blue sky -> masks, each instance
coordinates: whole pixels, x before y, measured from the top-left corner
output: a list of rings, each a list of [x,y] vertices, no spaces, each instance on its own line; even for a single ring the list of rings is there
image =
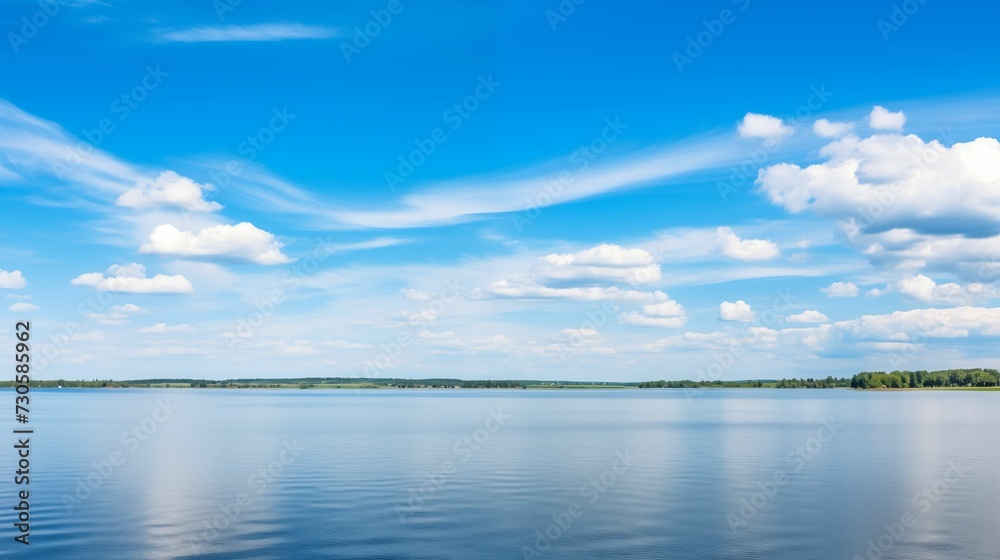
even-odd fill
[[[0,338],[10,343],[15,320],[32,320],[39,378],[85,378],[343,376],[645,380],[850,375],[859,371],[997,365],[1000,285],[1000,45],[994,36],[997,7],[968,2],[852,2],[807,6],[792,2],[730,0],[680,6],[584,1],[500,3],[393,1],[341,3],[18,1],[4,9],[0,123]]]

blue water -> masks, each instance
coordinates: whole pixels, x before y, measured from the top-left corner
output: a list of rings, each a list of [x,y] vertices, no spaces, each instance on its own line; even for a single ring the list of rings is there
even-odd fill
[[[866,558],[936,560],[1000,558],[1000,445],[1000,394],[969,392],[858,392],[847,390],[644,390],[530,391],[466,390],[352,391],[86,390],[64,389],[32,391],[30,546],[14,543],[14,438],[8,429],[1,460],[0,504],[4,512],[0,557],[51,559],[240,559],[261,558],[441,559],[518,558],[757,559],[782,560]]]

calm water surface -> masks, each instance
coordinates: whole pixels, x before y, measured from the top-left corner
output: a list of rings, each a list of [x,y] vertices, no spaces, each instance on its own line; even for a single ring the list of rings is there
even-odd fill
[[[784,560],[869,558],[923,560],[1000,559],[1000,445],[1000,394],[971,392],[857,392],[846,390],[804,390],[480,391],[466,390],[355,391],[61,390],[32,391],[31,546],[15,544],[10,512],[5,517],[0,557],[48,559],[250,559],[254,558],[435,559],[521,558],[752,559]],[[11,476],[5,476],[0,495],[5,512],[15,503]],[[12,476],[15,455],[9,430],[1,465]]]

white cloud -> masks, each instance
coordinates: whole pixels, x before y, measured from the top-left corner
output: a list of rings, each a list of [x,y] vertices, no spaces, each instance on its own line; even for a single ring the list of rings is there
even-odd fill
[[[136,169],[97,149],[92,149],[82,158],[78,155],[80,142],[56,124],[25,112],[0,98],[0,151],[4,156],[4,164],[13,164],[5,175],[12,174],[24,182],[42,188],[59,189],[65,198],[66,187],[79,189],[74,193],[83,192],[87,197],[117,195],[131,187],[142,178],[142,174]]]
[[[419,291],[411,288],[400,291],[403,297],[409,300],[414,301],[426,301],[430,300],[433,296],[433,294],[426,292]]]
[[[94,312],[90,313],[85,316],[88,322],[95,322],[99,324],[114,325],[119,325],[127,323],[134,315],[147,313],[147,310],[131,303],[122,305],[118,305],[111,307],[108,313],[102,313]]]
[[[170,224],[158,225],[149,236],[150,242],[142,245],[138,252],[146,254],[160,254],[193,257],[204,257],[213,256],[246,260],[265,265],[275,265],[292,261],[280,251],[283,246],[271,233],[259,229],[246,221],[233,226],[229,225],[219,225],[202,229],[198,234],[182,231]]]
[[[756,314],[746,302],[742,300],[734,302],[725,301],[720,304],[719,313],[719,318],[724,321],[753,322],[756,318]]]
[[[238,189],[244,198],[263,208],[302,216],[317,227],[344,226],[359,228],[407,228],[439,226],[482,219],[491,214],[525,212],[511,216],[514,227],[519,230],[532,221],[536,213],[548,206],[569,203],[603,194],[663,184],[690,172],[718,167],[743,156],[728,136],[719,135],[702,141],[687,141],[655,148],[625,158],[605,157],[591,164],[586,173],[577,173],[570,184],[555,183],[565,171],[565,160],[561,157],[535,167],[500,176],[458,178],[444,182],[415,186],[397,200],[381,201],[368,208],[354,209],[296,187],[279,178],[250,170],[241,174],[239,183],[228,187]],[[608,119],[607,129],[623,130],[629,125]]]
[[[604,281],[621,282],[629,284],[646,284],[660,281],[660,266],[651,253],[643,249],[628,249],[612,244],[602,244],[592,248],[569,254],[551,254],[542,258],[534,269],[535,277],[542,281],[549,280],[590,282]]]
[[[939,309],[920,309],[880,315],[866,315],[856,319],[813,326],[793,327],[777,330],[761,327],[747,326],[740,337],[722,332],[694,333],[690,332],[659,340],[641,347],[641,351],[658,353],[671,350],[690,350],[701,351],[731,349],[738,346],[744,349],[778,350],[787,355],[804,354],[825,357],[836,357],[872,355],[883,360],[895,357],[905,362],[917,346],[927,344],[932,339],[966,338],[974,336],[987,337],[1000,337],[1000,308],[966,307]]]
[[[245,41],[277,41],[293,39],[322,39],[334,37],[336,33],[335,29],[322,26],[293,23],[263,23],[265,24],[238,25],[204,26],[178,30],[161,31],[156,34],[157,39],[170,42],[222,42]]]
[[[846,343],[866,345],[875,342],[918,343],[925,338],[963,338],[975,335],[995,337],[1000,335],[1000,308],[988,308],[965,306],[941,309],[919,309],[907,311],[899,311],[883,315],[866,315],[854,320],[837,322],[831,325],[798,329],[786,329],[781,331],[789,344],[798,344],[805,336],[815,336],[820,347]]]
[[[29,300],[33,299],[31,295],[23,294],[15,294],[11,293],[6,295],[7,300],[8,299],[27,300]]]
[[[137,329],[136,333],[145,334],[162,334],[185,333],[191,332],[195,329],[187,324],[180,324],[172,326],[169,326],[165,323],[158,323],[148,327]]]
[[[972,283],[964,287],[956,283],[937,284],[934,280],[924,275],[920,275],[904,277],[895,284],[896,289],[903,295],[924,303],[958,305],[969,304],[976,300],[997,297],[997,290],[993,285],[978,283]]]
[[[795,129],[787,125],[779,118],[768,115],[752,113],[748,112],[739,124],[738,129],[740,136],[750,138],[779,138],[793,134]]]
[[[682,305],[673,300],[670,300],[659,303],[649,304],[643,306],[643,313],[647,315],[661,317],[683,317],[686,313]]]
[[[982,266],[992,266],[989,260],[1000,245],[1000,142],[993,138],[980,138],[967,142],[954,142],[949,148],[936,140],[926,142],[914,135],[903,136],[889,133],[862,139],[855,136],[846,136],[827,145],[819,153],[829,161],[804,168],[786,163],[766,167],[757,180],[757,189],[778,205],[793,213],[810,211],[838,222],[852,245],[864,254],[874,266],[903,271],[930,268],[973,278]]]
[[[684,326],[686,322],[686,311],[682,305],[668,297],[665,301],[643,305],[642,313],[634,312],[624,313],[619,316],[620,322],[627,325],[638,326],[648,326],[674,328]]]
[[[144,265],[133,263],[128,265],[112,265],[105,274],[96,272],[83,274],[72,280],[71,285],[91,286],[100,291],[135,293],[188,293],[193,292],[193,287],[183,275],[177,275],[169,276],[161,274],[157,275],[152,278],[147,278]]]
[[[742,239],[738,236],[728,227],[718,227],[717,232],[719,239],[719,250],[722,255],[732,258],[745,261],[769,260],[776,258],[780,255],[780,250],[776,244],[767,239]]]
[[[896,112],[891,112],[881,106],[875,106],[870,113],[869,120],[872,129],[901,131],[905,125],[906,117],[902,111]]]
[[[821,323],[828,322],[829,318],[824,314],[815,310],[807,310],[798,314],[787,316],[785,321],[796,323]]]
[[[627,286],[652,283],[660,281],[660,266],[652,254],[644,249],[628,249],[612,244],[603,244],[584,250],[566,254],[553,253],[538,259],[530,274],[518,274],[490,284],[484,293],[497,297],[525,299],[568,299],[582,301],[599,301],[603,300],[649,302],[666,302],[670,299],[662,291],[646,292],[621,287],[617,285],[607,286],[608,282]],[[477,291],[473,295],[483,295]]]
[[[581,287],[555,288],[534,284],[503,280],[491,284],[486,292],[497,297],[525,299],[565,299],[581,301],[622,301],[649,302],[664,301],[668,298],[663,291],[647,292],[619,288],[615,286],[609,287]]]
[[[588,328],[566,328],[568,329],[563,329],[557,334],[557,338],[566,339],[578,343],[595,341],[600,338],[600,333],[596,329]]]
[[[8,307],[9,311],[16,312],[25,312],[36,311],[41,308],[39,306],[29,303],[21,302],[17,302]]]
[[[826,287],[821,288],[819,289],[829,297],[856,297],[859,293],[859,288],[852,282],[835,282]]]
[[[819,119],[813,123],[813,132],[818,136],[828,138],[834,138],[843,136],[853,131],[855,124],[848,122],[832,122],[826,119]]]
[[[418,332],[417,337],[422,339],[445,340],[452,339],[456,337],[453,331],[435,332],[429,331],[425,329]]]
[[[725,333],[719,332],[702,333],[690,332],[661,339],[649,344],[643,345],[642,350],[646,352],[661,352],[665,350],[705,350],[731,348],[738,340]]]
[[[685,326],[686,318],[682,316],[680,317],[650,317],[633,311],[628,313],[624,313],[619,316],[620,322],[627,325],[636,326],[646,326],[670,328],[677,328]]]
[[[163,207],[174,207],[193,212],[211,212],[219,210],[223,207],[215,202],[208,202],[204,200],[204,191],[214,190],[211,185],[201,185],[190,179],[171,171],[161,172],[155,180],[141,179],[137,185],[120,195],[115,203],[119,206],[140,209],[145,209]]]
[[[21,272],[22,271],[17,270],[10,272],[0,269],[0,288],[5,289],[19,289],[26,286],[26,281]]]
[[[147,310],[137,305],[130,303],[125,303],[127,304],[113,306],[111,309],[112,312],[120,313],[131,314],[147,313]]]

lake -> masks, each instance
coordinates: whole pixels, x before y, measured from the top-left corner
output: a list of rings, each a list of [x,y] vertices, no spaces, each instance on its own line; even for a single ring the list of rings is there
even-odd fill
[[[47,559],[245,559],[288,558],[401,559],[634,558],[803,560],[869,558],[921,560],[990,559],[1000,558],[1000,445],[1000,393],[955,391],[861,392],[846,390],[765,389],[657,390],[226,390],[56,389],[32,391],[30,546],[18,544],[7,513],[0,557]],[[8,430],[0,505],[14,507],[14,437]]]

